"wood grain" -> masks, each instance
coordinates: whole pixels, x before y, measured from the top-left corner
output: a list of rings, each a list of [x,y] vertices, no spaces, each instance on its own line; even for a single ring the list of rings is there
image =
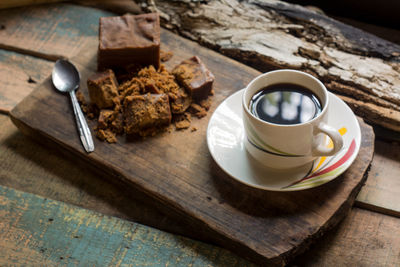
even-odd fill
[[[4,9],[9,8],[26,6],[31,5],[43,4],[48,3],[60,2],[64,0],[2,0],[0,4],[0,9]]]
[[[253,266],[252,264],[224,249],[182,237],[166,233],[149,227],[79,208],[78,207],[0,186],[0,214],[2,218],[0,225],[0,266],[55,266],[62,265],[85,266]]]
[[[178,221],[174,221],[154,207],[144,196],[127,189],[105,174],[92,169],[78,159],[66,158],[64,154],[46,148],[26,137],[15,127],[7,116],[0,114],[0,125],[2,125],[0,133],[0,185],[35,194],[43,197],[61,201],[99,212],[103,214],[155,226],[176,233],[180,233],[189,236],[194,231]]]
[[[67,160],[60,154],[46,149],[26,138],[16,131],[6,117],[0,123],[3,132],[0,151],[1,157],[0,163],[1,167],[0,182],[48,197],[74,203],[91,209],[95,209],[101,212],[131,219],[142,216],[140,204],[134,199],[132,195],[121,193],[121,188],[108,183],[88,170],[85,166],[79,167],[78,162]],[[327,258],[332,266],[337,266],[341,259],[351,264],[351,259],[363,266],[367,263],[366,259],[370,259],[375,252],[374,246],[367,245],[374,242],[376,236],[370,235],[365,239],[365,233],[356,227],[346,226],[342,229],[351,229],[356,231],[339,236],[345,239],[335,243],[326,251],[319,252],[319,243],[313,248],[312,253],[307,254],[308,263],[321,263]],[[384,249],[388,251],[386,261],[398,265],[398,256],[390,248],[398,248],[398,239],[387,238]],[[355,247],[350,250],[349,246],[343,245],[351,242],[355,239],[362,239],[364,243],[360,246],[358,252]],[[399,231],[394,227],[379,227],[382,237],[391,233]],[[354,223],[359,226],[361,222],[371,220],[371,216],[360,216]],[[374,187],[378,190],[382,190],[379,195],[383,195],[383,189],[378,182]],[[378,259],[384,257],[381,250],[377,250]],[[386,216],[379,225],[387,225],[386,218],[391,218]],[[165,222],[166,218],[154,216]],[[32,29],[41,29],[32,24]],[[60,7],[60,14],[65,11]],[[371,255],[371,257],[363,257],[363,255]],[[93,8],[90,12],[97,13]],[[145,222],[152,216],[141,221]],[[50,31],[57,31],[54,27]],[[81,12],[88,11],[82,8]],[[371,266],[380,266],[379,263]],[[392,222],[395,226],[397,221]],[[176,225],[171,222],[170,226]],[[373,264],[374,261],[367,261]],[[393,182],[388,182],[393,186]]]
[[[395,216],[400,217],[400,144],[393,142],[387,142],[376,139],[376,143],[374,156],[368,176],[368,180],[358,195],[356,200],[357,206],[383,213]]]
[[[2,50],[0,50],[0,112],[7,113],[18,103],[25,97],[39,84],[43,82],[45,78],[47,78],[52,69],[53,63],[45,60],[13,52]]]
[[[98,19],[102,16],[111,16],[114,14],[107,11],[99,10],[95,12],[90,12],[93,8],[84,7],[68,4],[58,4],[5,10],[0,10],[0,23],[1,27],[0,34],[0,48],[3,49],[16,51],[18,52],[52,60],[56,60],[58,58],[75,56],[88,42],[94,43],[97,39],[98,33]]]
[[[98,175],[77,161],[72,160],[33,141],[20,133],[6,116],[0,114],[0,123],[3,127],[0,133],[0,185],[11,187],[36,194],[48,199],[54,199],[96,211],[102,214],[114,216],[155,226],[154,221],[164,222],[167,227],[163,227],[163,229],[187,235],[193,231],[189,228],[186,234],[182,228],[173,230],[171,226],[176,226],[180,222],[168,220],[168,216],[161,214],[154,208],[145,207],[144,203],[127,190],[108,181],[104,175]],[[309,251],[294,260],[293,266],[306,266],[314,264],[314,266],[339,266],[343,265],[370,266],[380,266],[384,263],[375,265],[366,263],[375,257],[376,261],[383,258],[388,262],[399,262],[399,257],[392,248],[400,247],[400,241],[394,233],[398,232],[399,219],[354,208],[347,218],[337,227],[327,233],[311,247]],[[367,235],[362,227],[368,223],[367,229],[380,229],[372,234]],[[379,239],[384,246],[378,250],[369,244],[375,243]],[[372,166],[369,177],[364,188],[374,179]],[[198,256],[207,258],[206,253],[200,253]],[[214,248],[212,255],[217,254],[218,248]],[[15,249],[20,248],[20,244],[15,244]],[[356,240],[358,245],[350,247]],[[398,203],[400,199],[396,198],[394,202]],[[377,189],[382,189],[377,182]],[[149,229],[150,235],[154,229]],[[379,224],[378,217],[382,218]],[[378,147],[382,141],[378,141]],[[381,153],[387,153],[384,149]],[[383,167],[380,171],[386,171]]]
[[[244,1],[232,0],[199,2],[194,0],[190,1],[142,0],[144,10],[160,12],[163,26],[174,30],[182,35],[263,71],[279,68],[287,68],[304,69],[320,78],[330,90],[358,101],[359,108],[354,110],[367,121],[400,132],[400,46],[372,35],[300,6],[273,0],[260,0]]]
[[[99,9],[108,10],[114,13],[123,15],[127,13],[136,14],[142,13],[141,9],[134,1],[130,0],[73,0],[74,3],[81,5],[87,6],[94,7]]]
[[[43,81],[46,75],[50,73],[52,63],[49,61],[8,51],[0,51],[0,62],[1,66],[0,73],[0,77],[2,85],[0,88],[0,111],[7,113],[20,101],[33,90],[33,88]],[[398,210],[395,205],[400,202],[397,199],[400,188],[396,183],[393,178],[399,175],[391,176],[386,174],[382,176],[384,180],[390,180],[381,185],[379,181],[381,176],[377,172],[376,181],[372,177],[367,181],[358,198],[358,204],[363,205],[368,208],[390,213]],[[74,58],[74,60],[84,65],[93,62],[94,52],[89,50],[96,46],[97,41],[93,39],[82,45],[84,50],[88,51],[84,57],[80,54],[80,58]],[[79,11],[81,13],[91,12],[93,17],[98,17],[102,16],[103,12],[95,9],[90,9],[82,7],[74,7],[74,11]],[[56,9],[61,16],[68,18],[68,14],[72,13],[68,9],[72,8],[71,5],[59,5]],[[397,170],[399,167],[385,168],[385,160],[378,161],[374,161],[376,166],[383,171],[388,170]],[[29,30],[34,29],[41,29],[42,26],[40,20],[36,20],[30,19]],[[60,26],[54,27],[49,27],[45,25],[49,35],[55,35],[59,30]],[[39,11],[46,7],[34,7],[31,12],[44,13]],[[79,20],[79,24],[85,23],[83,14],[82,16],[75,15]],[[58,46],[64,40],[62,38],[54,40],[54,45]],[[24,20],[24,15],[30,12],[22,11],[18,20]],[[51,13],[46,13],[44,19],[51,21],[52,17]],[[93,20],[89,28],[97,27],[97,20]],[[390,193],[386,192],[385,184],[390,184]],[[19,47],[25,45],[23,40],[19,40]],[[366,191],[375,192],[374,194],[368,193],[368,201],[366,198]],[[69,26],[75,31],[77,26],[74,24]],[[394,138],[395,133],[391,133],[389,138]],[[40,40],[45,44],[49,40]],[[397,198],[388,198],[389,194]],[[8,37],[15,39],[12,34]],[[379,135],[384,135],[379,131]],[[24,24],[27,28],[28,23]],[[84,35],[80,38],[86,38]],[[32,79],[30,83],[29,76]],[[392,146],[397,147],[394,143]]]
[[[2,0],[0,3],[0,9],[29,6],[31,5],[46,4],[58,2],[73,2],[77,4],[88,6],[109,10],[113,12],[119,13],[123,14],[128,12],[136,14],[141,12],[140,8],[134,1],[128,0],[69,0],[71,1],[63,0]]]
[[[102,16],[111,16],[110,12],[67,4],[48,5],[6,10],[0,10],[0,55],[0,81],[2,85],[0,89],[0,112],[7,113],[50,74],[53,65],[52,61],[59,59],[73,56],[84,47],[96,47],[98,32],[98,19]]]
[[[364,174],[372,158],[374,136],[370,127],[362,123],[363,141],[359,156],[350,169],[340,178],[325,186],[302,192],[280,194],[244,188],[233,182],[221,171],[211,159],[205,143],[205,132],[210,114],[202,120],[194,121],[194,125],[199,130],[193,133],[188,131],[167,133],[140,141],[130,142],[121,137],[116,145],[109,145],[95,140],[96,151],[88,155],[82,151],[80,143],[77,137],[69,102],[65,96],[55,93],[49,81],[46,82],[20,103],[11,113],[11,118],[22,131],[54,147],[63,148],[125,183],[136,191],[151,198],[157,208],[195,229],[197,234],[202,238],[224,246],[256,262],[282,265],[304,250],[317,237],[333,226],[347,213],[364,181]],[[216,76],[215,93],[211,111],[226,97],[242,87],[259,72],[181,38],[167,31],[162,31],[162,47],[175,53],[169,67],[195,54],[199,56]],[[93,71],[75,62],[80,68],[84,82]],[[96,58],[92,50],[88,50],[81,58]],[[85,86],[83,81],[81,87],[85,93]]]
[[[400,219],[393,217],[376,213],[361,209],[353,208],[349,215],[334,229],[321,238],[319,242],[312,246],[310,250],[299,257],[293,264],[293,266],[308,266],[312,267],[323,266],[369,266],[373,267],[394,266],[400,266],[400,243],[397,232],[400,233]]]
[[[79,264],[87,266],[91,264],[104,266],[116,259],[124,263],[129,263],[133,266],[143,266],[141,264],[164,265],[222,266],[251,266],[251,264],[226,250],[217,247],[170,234],[148,227],[83,209],[67,204],[0,186],[0,214],[4,215],[0,229],[0,265],[7,265],[11,262],[16,265],[38,265]],[[398,237],[392,234],[400,231],[399,219],[389,216],[385,216],[357,208],[353,208],[349,215],[340,224],[325,235],[304,254],[296,258],[291,265],[296,266],[396,266],[400,264],[400,243]],[[82,247],[86,248],[84,253],[80,253]],[[107,247],[103,247],[106,239]],[[117,266],[118,261],[112,265]],[[367,233],[364,229],[370,229]]]

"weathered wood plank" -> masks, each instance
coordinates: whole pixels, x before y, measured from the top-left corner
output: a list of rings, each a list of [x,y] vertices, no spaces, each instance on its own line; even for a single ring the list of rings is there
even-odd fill
[[[361,121],[362,141],[359,155],[352,166],[339,179],[318,188],[301,192],[283,194],[261,191],[241,186],[230,179],[212,161],[205,142],[205,136],[209,115],[193,124],[198,130],[194,133],[189,131],[165,133],[152,138],[130,142],[121,136],[116,144],[111,145],[95,140],[95,151],[88,155],[82,151],[73,120],[69,101],[65,96],[55,93],[50,81],[46,81],[11,111],[10,115],[16,125],[24,132],[52,147],[66,149],[88,163],[111,175],[133,189],[149,197],[154,204],[165,213],[169,213],[172,219],[179,220],[196,229],[198,234],[205,238],[232,250],[259,263],[281,265],[288,262],[314,240],[339,221],[348,211],[366,178],[364,174],[372,158],[374,135],[371,128]],[[177,36],[167,31],[162,31],[161,38],[164,49],[175,52],[173,59],[167,62],[167,68],[170,68],[177,62],[197,54],[214,74],[216,78],[210,113],[229,95],[241,88],[259,72]],[[87,76],[95,71],[76,64],[80,66],[82,81],[81,86],[82,92],[87,93],[85,82]],[[260,215],[259,203],[262,203],[262,215]]]
[[[48,3],[60,2],[64,0],[2,0],[0,4],[0,9],[4,9],[17,7],[21,7],[31,5],[43,4]]]
[[[109,10],[113,12],[119,12],[124,13],[128,12],[133,13],[138,13],[141,11],[137,4],[131,0],[70,0],[68,2],[72,2],[83,5],[95,7]],[[12,8],[17,7],[22,7],[41,4],[46,4],[58,2],[67,2],[66,0],[2,0],[0,3],[0,9]]]
[[[69,198],[69,201],[74,202],[81,202],[80,205],[86,205],[85,201],[86,201],[92,197],[91,194],[97,194],[94,191],[89,190],[90,193],[84,193],[80,191],[78,186],[85,182],[82,182],[82,179],[84,179],[83,174],[82,177],[73,178],[77,180],[72,181],[65,177],[62,177],[63,181],[57,181],[59,182],[59,186],[56,191],[55,189],[54,191],[54,186],[51,191],[54,198]],[[49,186],[50,189],[51,185],[52,184],[48,185],[50,180],[50,182],[61,178],[59,178],[55,177],[57,172],[54,167],[53,167],[48,164],[46,164],[44,159],[47,152],[47,150],[43,149],[42,150],[42,155],[43,159],[41,163],[38,163],[40,165],[44,164],[43,165],[47,166],[47,170],[53,174],[48,174],[49,176],[44,178],[42,183],[38,183],[36,190],[40,191],[43,195],[45,190],[40,190],[38,186],[44,187]],[[25,179],[27,177],[26,176],[22,170],[19,173],[18,177],[12,177],[11,179],[19,180],[15,183],[20,183],[25,185],[18,185],[26,188],[21,188],[24,189],[34,186],[35,182],[38,180],[33,178],[34,176],[30,177],[32,178],[24,184],[25,181],[20,181]],[[112,206],[108,209],[113,213],[116,214],[121,213],[118,209],[118,205],[124,205],[122,201],[121,203],[117,204],[113,207],[112,208],[113,205],[109,203],[105,203],[105,206]],[[100,201],[102,200],[89,200],[89,205],[93,205],[96,209],[101,209],[102,204],[100,203],[96,205],[92,202],[98,201],[102,202]],[[72,190],[76,189],[76,194],[71,194],[71,196],[68,196],[68,194],[64,194],[61,192]],[[24,144],[20,144],[14,143],[13,146],[20,148],[24,146]],[[40,148],[41,147],[34,144],[35,145],[29,148],[33,150]],[[39,174],[43,169],[42,167],[36,166],[38,168],[37,170]],[[114,195],[115,198],[119,198],[118,191]],[[65,188],[66,187],[70,189],[68,190],[62,190],[60,189],[64,187]],[[46,178],[53,176],[51,175],[55,176],[53,178],[47,179]],[[32,156],[34,157],[40,154],[40,153],[36,154]],[[87,182],[85,183],[90,183],[93,181],[85,181]],[[7,161],[6,162],[3,166],[7,166]],[[73,164],[70,164],[70,167],[73,168]],[[17,170],[20,166],[19,164],[16,168]],[[86,187],[93,187],[93,185],[90,185]],[[10,164],[10,166],[17,166],[17,165],[14,165]],[[60,164],[63,162],[59,162],[56,164]],[[83,167],[81,171],[85,171]],[[3,177],[0,176],[3,180],[4,179],[4,175]],[[103,186],[107,187],[108,185],[106,184]],[[105,190],[105,195],[108,190]],[[1,122],[0,125],[4,126]],[[26,137],[22,139],[26,140]],[[75,187],[75,188],[71,187],[71,185]],[[27,154],[23,153],[21,153],[25,155]],[[37,163],[32,163],[34,165]],[[122,209],[125,210],[125,207]],[[96,183],[98,183],[97,180]],[[126,203],[125,206],[127,206]]]
[[[18,103],[32,91],[36,86],[44,81],[48,76],[51,71],[53,64],[52,62],[45,60],[0,49],[0,112],[7,113]]]
[[[20,101],[31,92],[34,87],[43,82],[44,78],[50,74],[53,63],[49,62],[64,57],[72,57],[84,47],[92,47],[97,50],[98,19],[103,16],[111,16],[113,13],[96,9],[67,4],[48,5],[6,10],[0,10],[0,84],[0,112],[7,113]],[[115,0],[112,4],[116,6]],[[89,2],[86,4],[95,4]]]
[[[127,13],[136,14],[142,13],[142,11],[138,5],[132,0],[73,0],[74,3],[82,5],[94,7],[111,11],[111,12],[119,14],[123,14]]]
[[[1,27],[0,34],[0,48],[22,52],[40,57],[48,58],[53,60],[62,57],[70,57],[75,55],[89,42],[96,42],[98,34],[98,19],[102,16],[111,16],[114,14],[106,11],[85,7],[68,4],[55,4],[53,5],[48,5],[4,10],[0,10],[0,23]],[[90,11],[96,10],[95,13]]]
[[[319,77],[329,89],[359,101],[356,112],[367,121],[400,132],[400,46],[334,20],[330,18],[302,7],[275,0],[263,0],[241,1],[235,0],[211,1],[179,0],[175,1],[157,0],[153,1],[141,0],[144,10],[160,12],[164,26],[233,58],[250,65],[262,71],[278,68],[292,68],[305,70]],[[390,112],[380,110],[391,108]]]
[[[310,250],[302,255],[294,262],[293,266],[308,266],[312,267],[323,266],[368,266],[372,267],[389,266],[400,266],[400,241],[398,233],[400,233],[400,219],[393,217],[357,208],[353,208],[351,213],[334,229],[321,238],[320,242],[316,243]]]
[[[38,63],[34,64],[20,64],[22,59],[28,62],[35,62],[35,58],[19,55],[11,52],[3,51],[1,52],[5,55],[0,62],[4,61],[5,68],[2,68],[2,73],[12,66],[17,68],[17,73],[22,73],[18,77],[24,77],[23,73],[29,72],[27,73],[39,71],[31,76],[33,77],[41,77],[36,80],[41,81],[43,78],[44,74],[49,72],[36,67]],[[21,81],[22,86],[17,88],[13,88],[13,92],[5,86],[0,88],[4,90],[5,94],[11,95],[9,97],[14,97],[15,101],[11,102],[4,107],[7,112],[11,108],[26,94],[33,88],[32,84],[27,84],[31,86],[23,86],[26,82]],[[67,10],[74,6],[69,5],[65,6],[61,5],[57,9],[57,13],[64,17],[66,17],[72,12]],[[378,195],[384,195],[384,191],[381,190],[379,183],[373,185],[367,180],[367,186],[371,187],[373,186],[375,191],[382,192]],[[85,58],[79,58],[79,60],[87,62],[93,62],[92,58],[96,52],[94,51]],[[41,25],[39,24],[40,20],[32,21],[30,27],[36,29],[40,29]],[[93,17],[100,17],[103,13],[95,9],[90,9]],[[77,12],[84,13],[88,12],[88,8],[78,7],[74,7],[74,11]],[[379,201],[378,209],[379,208],[387,209],[389,203],[383,203]],[[9,79],[16,76],[11,73],[6,72],[6,75],[1,76],[5,79]],[[369,208],[374,208],[373,205],[377,205],[370,196],[368,203],[371,207]],[[77,24],[83,24],[82,20],[84,19],[84,15],[76,15],[79,19]],[[51,27],[50,35],[54,34],[58,31],[58,27]],[[44,20],[51,21],[52,18],[50,13],[46,13]],[[85,43],[86,47],[94,46],[95,41]],[[19,20],[24,20],[25,13],[21,12]],[[89,28],[97,27],[97,21],[92,21],[93,25]],[[36,12],[43,13],[39,11],[44,7],[35,7]],[[397,192],[400,190],[393,186],[391,189]],[[20,59],[16,61],[15,56]],[[51,62],[47,68],[50,69]],[[74,25],[70,25],[70,27],[75,27]],[[395,201],[390,203],[399,203]],[[26,65],[27,69],[23,69]],[[382,162],[382,166],[384,166],[383,160]],[[397,193],[392,194],[397,196]],[[16,72],[12,69],[14,74]],[[364,201],[359,199],[360,202]],[[389,176],[387,179],[391,179]],[[381,167],[383,169],[387,169],[382,167]],[[12,56],[9,55],[16,55]]]
[[[104,214],[151,225],[156,225],[161,229],[165,229],[171,232],[182,233],[188,236],[194,231],[177,221],[173,221],[163,214],[156,210],[154,206],[144,204],[146,198],[129,190],[104,175],[89,168],[79,160],[68,159],[62,154],[49,150],[21,134],[6,115],[0,115],[0,185],[13,188],[56,200],[62,201],[88,209],[95,210]]]
[[[6,51],[0,51],[2,68],[0,70],[0,76],[3,86],[0,87],[0,110],[7,112],[12,108],[38,84],[28,83],[24,80],[29,80],[29,75],[34,80],[40,83],[47,74],[50,73],[51,63],[47,61]],[[71,8],[76,8],[73,10],[83,13],[87,12],[87,8],[80,7],[77,8],[71,5],[57,7],[57,13],[66,18],[72,11],[67,10]],[[369,200],[364,204],[373,205],[369,208],[374,208],[373,206],[377,206],[376,208],[393,209],[392,205],[399,202],[383,203],[382,200],[375,202],[370,194]],[[373,186],[368,180],[367,184],[369,189],[373,187],[375,192],[381,192],[373,195],[386,195],[380,188],[379,183]],[[42,25],[40,20],[31,20],[29,26],[34,28],[41,29]],[[95,47],[96,40],[92,39],[81,46],[83,47]],[[58,27],[54,27],[46,28],[51,36],[55,34],[59,31]],[[92,17],[100,17],[103,13],[93,8],[90,13],[93,13]],[[95,51],[84,60],[87,62],[93,62],[92,58]],[[51,13],[46,13],[45,20],[51,21],[52,17]],[[90,28],[97,28],[97,20],[93,20]],[[35,7],[36,12],[43,13],[43,7]],[[84,16],[75,16],[79,18],[79,24],[83,24]],[[21,12],[19,20],[24,20],[25,13]],[[395,191],[394,195],[397,195],[398,187],[393,187],[390,189]],[[359,201],[364,202],[364,198],[359,197]],[[73,24],[68,27],[76,27]],[[384,161],[380,162],[384,167]],[[28,23],[23,24],[27,27]],[[391,179],[389,176],[385,179]],[[62,38],[57,41],[62,41]],[[83,60],[81,57],[79,60]],[[382,169],[387,169],[382,167]]]
[[[400,145],[397,143],[392,143],[376,140],[376,143],[374,156],[368,176],[368,180],[358,195],[356,200],[357,206],[362,207],[379,212],[400,217]]]
[[[252,264],[226,250],[207,244],[171,234],[149,227],[94,212],[56,201],[0,186],[0,246],[0,266],[52,266],[61,265],[84,266],[253,266]]]
[[[176,226],[177,222],[168,221],[167,215],[161,215],[153,208],[146,209],[140,201],[122,187],[111,184],[100,176],[76,162],[65,159],[62,154],[51,151],[23,136],[15,127],[6,116],[0,116],[0,123],[3,127],[0,133],[0,185],[7,186],[40,195],[44,197],[70,203],[105,214],[152,225],[151,219],[163,221],[170,226]],[[365,231],[360,231],[362,223],[371,222],[371,225],[366,229],[373,229],[379,216],[383,218],[379,228],[380,233],[379,240],[389,232],[395,233],[397,220],[390,217],[378,215],[374,216],[355,208],[348,218],[338,228],[315,244],[304,257],[300,256],[299,262],[314,263],[331,263],[324,266],[337,266],[339,262],[353,263],[358,262],[360,266],[366,266],[366,258],[362,255],[375,255],[375,247],[367,245],[377,240],[374,235],[365,236]],[[394,248],[398,247],[400,241],[392,234],[389,239],[385,239],[383,249]],[[389,250],[387,262],[398,262],[398,255]],[[349,247],[355,240],[364,245],[360,246]],[[372,225],[371,217],[376,221]],[[184,231],[180,229],[173,232]],[[380,249],[378,253],[384,253]],[[400,200],[396,198],[397,204]],[[360,253],[361,248],[364,252]]]
[[[333,16],[333,18],[344,23],[363,30],[367,32],[371,33],[381,38],[397,44],[400,45],[400,29],[396,29],[393,27],[394,23],[391,27],[388,23],[385,28],[383,25],[377,25],[370,21],[368,23],[365,21],[360,21],[356,20],[356,18],[351,16],[347,17],[339,16]]]

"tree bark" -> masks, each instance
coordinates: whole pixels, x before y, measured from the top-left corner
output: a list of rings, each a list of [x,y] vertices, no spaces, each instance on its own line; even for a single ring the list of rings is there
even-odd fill
[[[319,78],[328,89],[342,96],[355,112],[367,121],[400,132],[400,46],[335,20],[315,11],[300,6],[272,0],[251,0],[247,1],[231,0],[211,0],[207,1],[193,0],[140,0],[142,10],[159,12],[163,26],[228,56],[263,71],[281,68],[291,68],[305,71]]]

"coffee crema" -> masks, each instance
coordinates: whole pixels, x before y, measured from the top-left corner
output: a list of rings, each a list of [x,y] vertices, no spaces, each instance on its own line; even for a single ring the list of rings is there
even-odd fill
[[[262,120],[271,123],[285,125],[290,125],[304,123],[311,120],[317,116],[322,110],[321,102],[316,95],[311,90],[297,84],[285,83],[279,83],[264,87],[252,96],[249,106],[249,110],[253,115]]]

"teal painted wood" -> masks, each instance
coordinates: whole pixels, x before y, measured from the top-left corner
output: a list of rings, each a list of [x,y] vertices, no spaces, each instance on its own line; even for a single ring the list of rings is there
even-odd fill
[[[43,5],[31,7],[4,10],[0,10],[1,25],[5,28],[0,31],[0,48],[5,48],[21,52],[30,51],[35,55],[41,57],[47,57],[44,55],[49,55],[52,60],[58,57],[70,57],[76,54],[90,41],[98,38],[98,28],[99,18],[105,16],[113,16],[116,14],[106,11],[88,7],[84,7],[70,4],[56,4],[52,5]]]
[[[107,216],[60,202],[44,198],[31,194],[0,186],[0,266],[126,266],[252,266],[248,262],[226,250],[210,245],[164,232],[156,229],[113,217]]]
[[[60,4],[47,5],[43,7],[29,7],[18,9],[1,10],[2,13],[7,14],[7,18],[10,18],[14,16],[20,18],[21,13],[24,13],[23,22],[17,25],[9,23],[9,20],[2,20],[2,24],[9,35],[20,34],[19,30],[30,25],[40,25],[40,28],[34,29],[30,28],[31,35],[32,35],[45,41],[50,39],[61,38],[65,35],[69,39],[76,39],[85,36],[98,36],[98,28],[99,18],[105,16],[115,16],[114,13],[104,10],[76,5],[70,4]],[[27,31],[26,27],[23,31]]]

